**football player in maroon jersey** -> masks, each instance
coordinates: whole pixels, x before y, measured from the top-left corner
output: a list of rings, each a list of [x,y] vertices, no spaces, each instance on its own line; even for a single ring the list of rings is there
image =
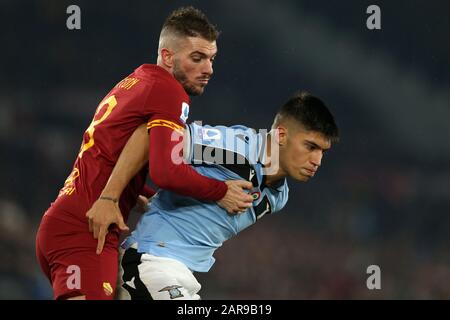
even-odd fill
[[[213,74],[213,61],[217,52],[216,41],[218,32],[202,12],[191,7],[177,9],[166,19],[160,34],[157,65],[144,64],[116,85],[98,105],[93,120],[84,134],[82,144],[72,170],[57,198],[43,216],[36,238],[36,253],[41,268],[51,282],[55,299],[113,299],[115,291],[118,267],[118,244],[120,231],[127,230],[126,220],[140,193],[149,196],[153,193],[144,186],[148,172],[155,184],[162,188],[205,201],[216,201],[229,212],[237,212],[251,206],[252,198],[242,190],[251,187],[251,183],[243,181],[220,181],[202,176],[184,163],[176,164],[171,161],[171,151],[177,141],[171,141],[171,133],[183,127],[188,115],[190,102],[189,95],[200,95]],[[137,127],[146,123],[149,130],[149,165],[143,160],[142,167],[130,167],[134,176],[123,192],[115,192],[114,185],[105,187],[113,169],[124,146]]]

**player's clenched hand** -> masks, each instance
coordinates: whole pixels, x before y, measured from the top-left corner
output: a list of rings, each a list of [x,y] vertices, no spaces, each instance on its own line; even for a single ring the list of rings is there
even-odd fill
[[[221,200],[217,201],[218,205],[225,209],[228,213],[232,214],[241,213],[245,212],[248,208],[252,206],[253,198],[252,196],[248,194],[245,190],[250,190],[252,187],[252,183],[247,181],[241,180],[229,180],[224,182],[228,185],[228,190],[224,197]]]
[[[89,231],[92,232],[95,239],[98,239],[98,243],[96,253],[99,254],[102,252],[109,226],[112,224],[116,224],[122,231],[127,231],[129,230],[128,226],[124,223],[123,217],[117,202],[112,201],[109,199],[104,199],[100,198],[95,202],[90,210],[85,214],[89,221]]]

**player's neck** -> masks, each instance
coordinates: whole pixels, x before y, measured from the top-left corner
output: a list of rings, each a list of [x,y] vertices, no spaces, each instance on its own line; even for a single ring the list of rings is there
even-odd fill
[[[275,185],[281,180],[285,178],[286,176],[287,175],[280,173],[282,172],[278,172],[278,173],[271,175],[266,175],[266,185],[270,186]]]
[[[272,137],[271,133],[269,133],[266,140],[265,155],[264,162],[263,162],[266,172],[266,184],[270,186],[270,185],[275,184],[279,181],[285,178],[287,175],[281,168],[279,165],[279,154],[272,157],[272,152],[279,152],[278,148],[272,149],[272,144],[276,143]]]
[[[162,68],[172,75],[173,77],[173,74],[172,69],[164,64],[161,60],[161,59],[158,58],[157,63],[156,65]]]

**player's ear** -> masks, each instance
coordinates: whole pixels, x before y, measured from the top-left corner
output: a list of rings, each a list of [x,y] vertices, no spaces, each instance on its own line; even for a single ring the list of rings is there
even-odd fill
[[[174,55],[173,52],[166,48],[162,48],[160,52],[160,55],[162,59],[162,62],[166,67],[171,68],[173,67],[173,63],[174,63],[173,59]]]
[[[282,146],[286,144],[287,140],[287,128],[281,125],[274,130],[274,135],[276,143],[280,146]]]

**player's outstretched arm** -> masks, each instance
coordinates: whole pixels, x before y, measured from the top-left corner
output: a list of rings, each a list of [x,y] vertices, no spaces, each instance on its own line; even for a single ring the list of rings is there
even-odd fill
[[[148,160],[148,136],[146,126],[142,125],[135,130],[122,151],[109,179],[98,200],[93,205],[86,215],[89,221],[89,231],[93,233],[94,238],[98,239],[97,254],[100,254],[103,248],[108,229],[111,224],[115,224],[123,231],[128,231],[129,229],[125,223],[119,207],[119,200],[122,192],[130,181],[142,168]]]
[[[180,153],[175,152],[179,144],[179,139],[176,138],[172,129],[165,126],[153,126],[150,131],[149,170],[152,181],[161,188],[183,195],[198,199],[204,201],[215,201],[230,213],[236,213],[241,212],[252,205],[253,198],[243,189],[252,189],[251,182],[240,180],[223,182],[218,180],[203,176],[195,171],[191,166],[184,163],[180,160],[182,157]]]

